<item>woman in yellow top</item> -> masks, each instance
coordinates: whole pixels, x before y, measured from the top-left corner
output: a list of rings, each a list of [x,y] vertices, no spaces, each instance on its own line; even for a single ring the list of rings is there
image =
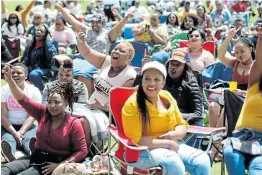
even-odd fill
[[[155,61],[144,64],[142,70],[142,79],[137,92],[132,95],[126,102],[122,110],[122,116],[124,132],[126,136],[132,140],[132,142],[148,147],[155,161],[153,161],[146,151],[141,151],[139,159],[136,163],[132,163],[131,166],[138,168],[150,168],[156,166],[162,166],[163,175],[184,175],[186,170],[192,175],[210,175],[210,160],[208,155],[202,151],[183,144],[178,143],[177,141],[183,138],[187,133],[187,122],[183,119],[176,102],[170,93],[161,89],[164,87],[167,74],[165,66]]]
[[[236,125],[236,129],[233,133],[233,137],[226,140],[223,152],[226,165],[229,175],[237,174],[238,175],[246,175],[245,168],[249,169],[247,174],[254,175],[262,174],[262,65],[262,25],[261,23],[256,27],[258,34],[258,39],[256,47],[256,59],[252,65],[249,77],[249,86],[243,107]]]

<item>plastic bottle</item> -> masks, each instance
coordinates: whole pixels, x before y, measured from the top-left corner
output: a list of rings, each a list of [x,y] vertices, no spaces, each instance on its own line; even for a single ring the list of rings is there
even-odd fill
[[[109,161],[107,156],[104,152],[101,156],[102,156],[102,170],[108,170]]]

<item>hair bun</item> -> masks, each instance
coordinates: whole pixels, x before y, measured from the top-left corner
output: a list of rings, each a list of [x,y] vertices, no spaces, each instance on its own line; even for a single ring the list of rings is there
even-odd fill
[[[72,70],[73,66],[73,61],[71,59],[67,59],[62,62],[62,66],[64,69],[69,68],[71,68]]]

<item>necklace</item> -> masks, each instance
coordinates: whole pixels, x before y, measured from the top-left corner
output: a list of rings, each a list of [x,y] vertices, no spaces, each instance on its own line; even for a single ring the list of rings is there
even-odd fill
[[[240,66],[244,69],[250,69],[251,65],[252,67],[253,62],[252,60],[252,63],[247,65],[243,65],[240,61]]]

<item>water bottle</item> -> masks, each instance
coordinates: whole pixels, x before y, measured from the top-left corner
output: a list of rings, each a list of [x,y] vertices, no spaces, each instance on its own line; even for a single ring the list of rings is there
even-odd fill
[[[104,152],[102,155],[102,170],[108,170],[109,160],[106,154]]]

